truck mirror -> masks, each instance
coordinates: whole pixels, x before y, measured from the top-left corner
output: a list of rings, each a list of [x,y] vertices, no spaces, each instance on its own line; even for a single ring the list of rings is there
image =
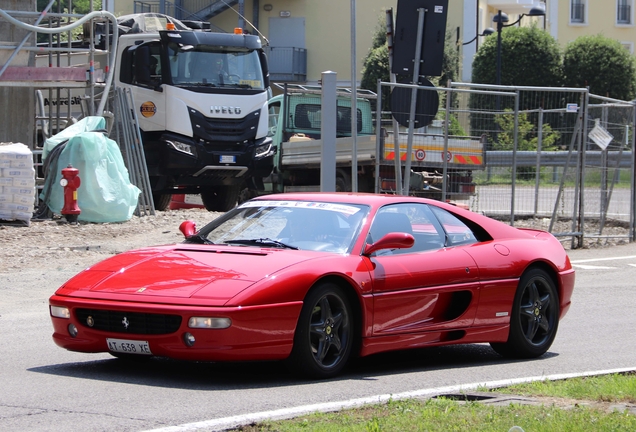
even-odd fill
[[[150,67],[150,51],[149,47],[145,46],[139,46],[136,50],[134,61],[134,74],[136,82],[139,84],[149,85],[151,80]]]
[[[261,66],[263,75],[264,84],[264,88],[269,88],[270,84],[270,78],[269,73],[268,62],[267,57],[263,50],[259,50],[258,53],[261,62]]]

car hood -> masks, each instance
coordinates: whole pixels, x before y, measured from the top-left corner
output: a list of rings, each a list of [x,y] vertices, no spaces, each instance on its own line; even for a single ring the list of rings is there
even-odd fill
[[[176,245],[141,249],[122,253],[99,263],[73,277],[56,292],[57,295],[90,298],[121,300],[161,302],[176,298],[205,300],[204,303],[223,304],[243,290],[258,281],[288,266],[317,257],[320,253],[307,251],[244,247],[197,245]]]

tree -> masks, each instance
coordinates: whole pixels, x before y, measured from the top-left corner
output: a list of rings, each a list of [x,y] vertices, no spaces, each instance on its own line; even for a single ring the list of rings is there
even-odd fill
[[[72,3],[72,13],[81,14],[85,15],[91,12],[91,5],[90,0],[74,0]],[[48,11],[56,13],[68,13],[68,0],[57,0]],[[37,43],[45,43],[49,41],[50,36],[43,33],[38,33],[37,38]],[[37,11],[43,11],[48,4],[50,0],[37,0]],[[97,11],[102,9],[102,0],[93,0],[93,10]],[[78,27],[72,31],[72,38],[74,39],[79,37],[82,33],[82,28]],[[66,33],[59,35],[61,41],[66,41],[68,37]],[[68,19],[66,19],[59,25],[63,26],[68,24]],[[55,37],[51,36],[51,40],[55,40]]]
[[[565,50],[563,61],[564,65],[565,85],[569,87],[589,87],[591,93],[622,100],[632,100],[636,95],[636,68],[634,58],[618,41],[601,35],[583,36],[568,44]]]
[[[558,43],[550,34],[535,26],[527,27],[516,27],[503,28],[501,36],[501,85],[551,87],[558,87],[562,85],[562,55]],[[498,140],[496,131],[501,128],[496,121],[496,114],[488,114],[494,111],[498,102],[500,110],[513,109],[514,99],[510,97],[496,97],[484,94],[471,94],[469,104],[472,111],[480,111],[482,115],[471,115],[471,134],[477,136],[487,132],[492,135],[492,141]],[[496,84],[498,34],[496,33],[487,37],[481,45],[473,61],[472,82],[482,84]],[[537,91],[529,92],[521,91],[519,97],[519,108],[523,110],[528,108],[537,109],[536,100],[542,97]],[[558,118],[554,115],[545,117],[549,123],[557,127]],[[534,121],[536,117],[530,116],[529,120]]]
[[[390,82],[389,58],[389,54],[386,35],[387,31],[384,15],[378,21],[371,48],[365,60],[364,58],[361,82],[361,87],[376,92],[377,90],[377,81]],[[455,80],[459,72],[459,58],[454,41],[453,42],[451,32],[447,32],[446,35],[444,51],[442,62],[442,75],[439,77],[427,77],[436,86],[446,86],[448,80]],[[383,108],[388,110],[390,101],[389,97],[390,93],[388,88],[384,88],[382,96],[383,104]],[[445,107],[445,95],[440,95],[440,106]],[[406,77],[408,82],[412,82],[412,77]]]
[[[82,14],[86,14],[90,12],[90,0],[73,0],[72,4],[74,13]],[[55,3],[54,3],[50,10],[52,12],[64,12],[68,10],[68,0],[59,0]],[[46,7],[50,0],[37,0],[37,5],[38,11],[42,11]],[[102,4],[101,0],[93,0],[93,10],[101,10]]]
[[[503,29],[501,37],[501,85],[557,87],[562,84],[562,55],[558,43],[550,34],[534,26],[529,27],[512,27]],[[497,46],[497,32],[484,40],[474,58],[472,68],[472,82],[484,84],[496,84]]]
[[[528,113],[520,113],[517,118],[517,151],[537,151],[539,142],[538,127],[528,119]],[[496,118],[495,121],[500,130],[497,141],[493,143],[493,150],[501,150],[508,151],[514,149],[515,118],[513,113],[507,113]],[[541,136],[542,142],[542,151],[556,150],[556,144],[560,137],[560,133],[553,130],[549,123],[544,123],[542,127],[542,132]],[[517,178],[520,180],[527,180],[535,177],[536,170],[535,166],[519,166],[517,169]]]

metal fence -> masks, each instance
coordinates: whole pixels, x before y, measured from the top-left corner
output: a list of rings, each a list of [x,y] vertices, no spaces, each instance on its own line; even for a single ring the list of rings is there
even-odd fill
[[[379,83],[380,108],[392,111],[394,116],[409,117],[411,104],[420,115],[416,124],[430,123],[430,105],[437,101],[440,109],[432,116],[443,124],[440,132],[446,141],[455,136],[485,137],[484,163],[471,171],[474,193],[467,197],[452,190],[452,184],[443,184],[442,197],[464,204],[474,211],[494,217],[516,226],[526,226],[545,229],[566,241],[571,239],[571,247],[581,247],[590,242],[610,238],[622,238],[626,241],[634,241],[634,127],[636,123],[636,101],[621,101],[590,94],[587,89],[498,86],[451,82],[445,88],[406,86],[417,90],[416,104],[411,103],[410,92],[401,92],[407,100],[397,101],[394,89],[404,84]],[[429,133],[432,126],[415,129],[419,132]],[[385,118],[383,125],[390,129],[396,127],[396,122],[389,126]],[[453,174],[444,166],[444,176]]]

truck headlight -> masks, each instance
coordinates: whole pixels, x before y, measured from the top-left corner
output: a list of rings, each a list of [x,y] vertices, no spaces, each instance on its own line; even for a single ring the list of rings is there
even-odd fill
[[[189,328],[210,329],[223,329],[227,328],[231,326],[231,319],[223,317],[192,317],[189,319],[188,326]]]
[[[255,150],[255,158],[261,158],[266,157],[272,154],[273,154],[272,149],[272,143],[268,143],[256,147]]]
[[[196,157],[197,155],[195,147],[190,144],[184,143],[177,141],[165,141],[176,150],[186,154],[188,154]]]

